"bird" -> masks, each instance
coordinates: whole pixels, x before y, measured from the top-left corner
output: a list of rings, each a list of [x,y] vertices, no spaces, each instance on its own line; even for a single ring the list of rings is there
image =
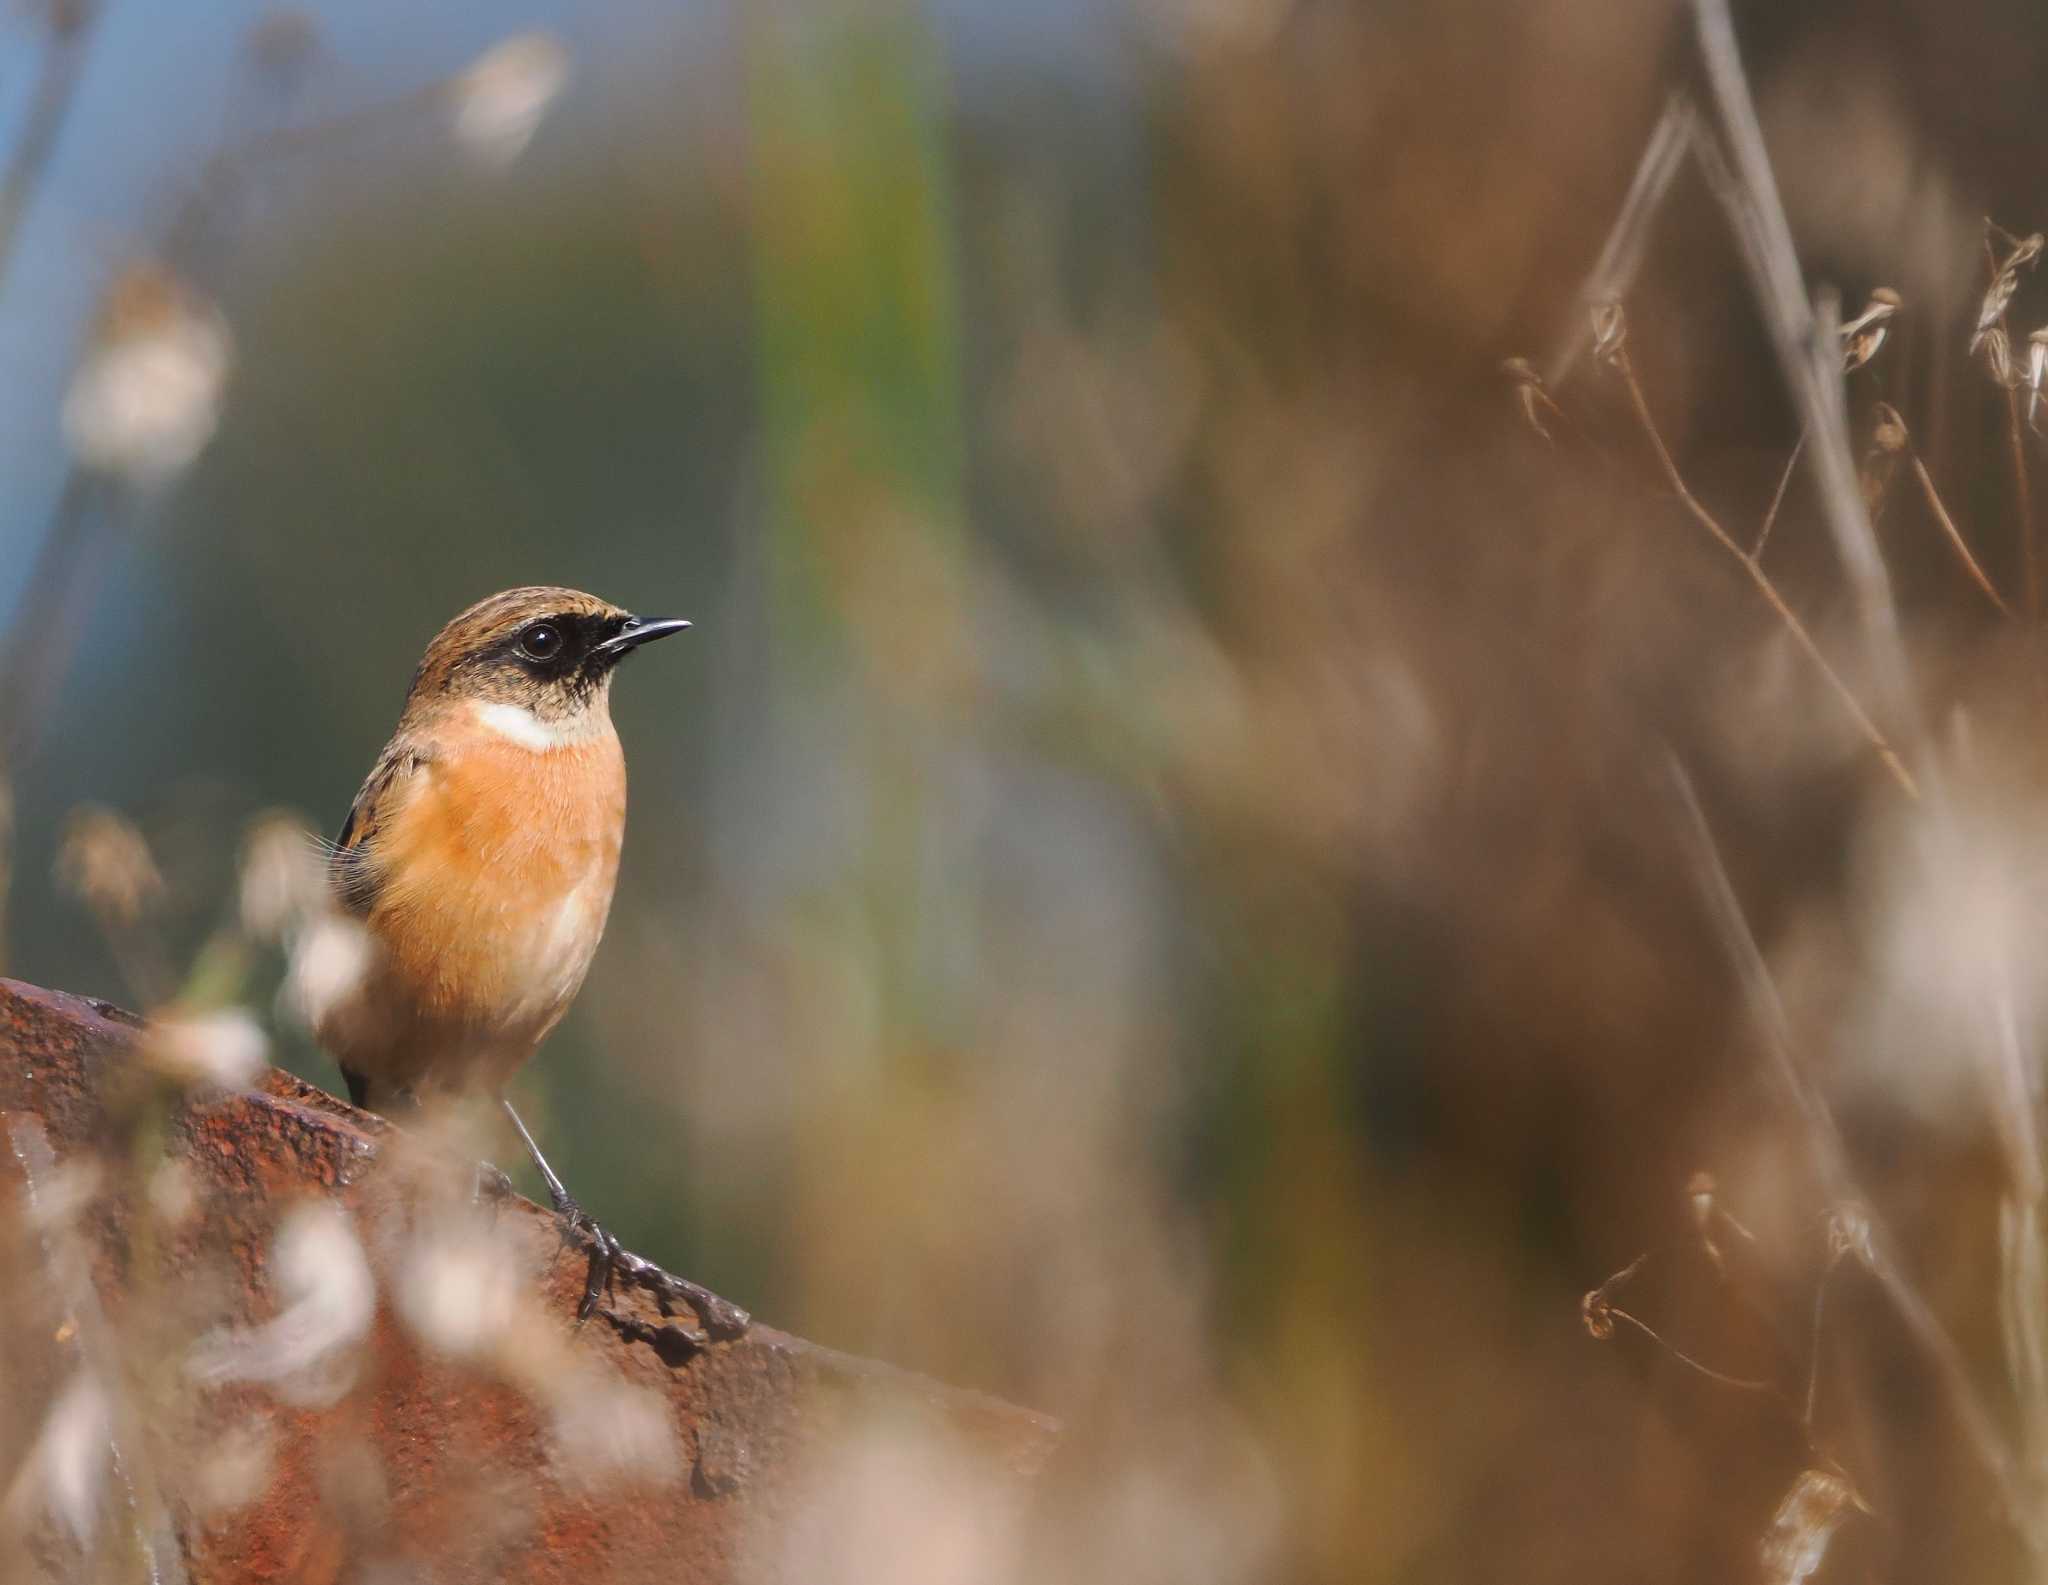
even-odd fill
[[[615,668],[641,646],[690,628],[686,619],[647,619],[590,594],[563,587],[526,585],[479,600],[446,624],[430,642],[413,676],[396,730],[373,764],[329,853],[326,878],[333,906],[358,924],[368,949],[353,985],[319,1011],[314,1036],[337,1062],[353,1104],[393,1117],[436,1099],[483,1097],[502,1106],[544,1182],[563,1228],[589,1237],[592,1267],[578,1316],[588,1316],[619,1260],[634,1260],[571,1198],[503,1090],[555,1027],[579,992],[606,925],[619,865],[626,812],[626,769],[608,704]]]

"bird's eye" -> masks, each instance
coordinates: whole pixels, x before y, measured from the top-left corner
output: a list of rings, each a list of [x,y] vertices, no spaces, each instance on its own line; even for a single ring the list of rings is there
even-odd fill
[[[556,658],[563,649],[564,641],[561,629],[552,623],[542,622],[531,625],[522,632],[519,639],[519,649],[524,656],[533,660],[545,662]]]

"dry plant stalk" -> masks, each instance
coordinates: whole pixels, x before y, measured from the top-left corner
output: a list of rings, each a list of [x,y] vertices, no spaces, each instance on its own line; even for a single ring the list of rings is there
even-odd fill
[[[1768,542],[1797,466],[1806,447],[1807,435],[1802,431],[1785,463],[1752,549],[1747,554],[1747,559],[1753,563],[1760,558]]]
[[[1946,507],[1922,459],[1911,442],[1910,433],[1896,409],[1889,404],[1880,402],[1877,407],[1874,442],[1877,449],[1888,455],[1905,455],[1921,487],[1924,498],[1965,572],[2001,615],[2010,617],[2012,612],[1972,552]]]
[[[1847,447],[1840,344],[1833,330],[1833,301],[1823,292],[1817,305],[1807,289],[1740,53],[1728,0],[1691,0],[1695,34],[1719,138],[1701,132],[1692,139],[1693,154],[1712,194],[1723,207],[1812,447],[1821,503],[1862,626],[1876,695],[1916,737],[1906,665],[1889,573],[1858,490],[1854,462]]]
[[[1884,718],[1910,745],[1920,740],[1889,578],[1870,520],[1901,456],[1910,462],[1921,492],[1964,572],[2001,616],[2018,606],[2037,621],[2042,597],[2030,473],[2020,430],[2019,383],[2028,385],[2027,423],[2033,427],[2048,380],[2048,327],[2028,338],[2026,370],[2019,375],[2006,317],[2021,278],[2048,246],[2041,234],[2017,238],[1986,224],[1990,280],[1970,342],[2006,395],[2006,438],[2019,514],[2024,593],[2009,606],[1971,551],[1893,408],[1878,403],[1878,436],[1859,481],[1850,456],[1842,376],[1871,362],[1898,307],[1895,294],[1873,293],[1869,308],[1837,331],[1834,298],[1810,292],[1797,257],[1737,43],[1729,0],[1690,0],[1704,76],[1699,113],[1668,111],[1637,176],[1655,204],[1669,189],[1670,142],[1682,136],[1728,219],[1802,419],[1799,439],[1747,555],[1685,484],[1629,362],[1619,307],[1595,310],[1595,353],[1619,372],[1668,485],[1694,521],[1737,560],[1906,791],[1918,792],[1899,757],[1758,566],[1802,453],[1814,462],[1819,499],[1863,622],[1871,669],[1867,688]],[[1807,1151],[1829,1206],[1828,1253],[1813,1295],[1802,1424],[1813,1447],[1827,1288],[1845,1260],[1867,1269],[1924,1360],[2015,1533],[2038,1556],[2048,1545],[2029,1468],[1973,1377],[1957,1343],[1913,1281],[1895,1240],[1861,1194],[1826,1095],[1795,1058],[1791,1022],[1685,773],[1674,759],[1670,768],[1697,873],[1769,1061],[1805,1131]],[[1825,1562],[1834,1531],[1851,1513],[1869,1511],[1836,1461],[1815,1452],[1759,1540],[1758,1562],[1772,1581],[1807,1581]],[[1581,1318],[1596,1337],[1610,1336],[1617,1324],[1643,1325],[1612,1302],[1647,1254],[1585,1296]],[[2037,1315],[2008,1322],[2007,1352],[2016,1371],[2036,1383],[2043,1354]],[[2038,1233],[2015,1220],[2005,1257],[2007,1290],[2039,1265]],[[2039,1204],[2038,1173],[2015,1167],[2025,1217]],[[2031,1092],[2023,1081],[2014,1089],[2021,1128],[2035,1121]],[[1939,826],[1953,817],[1937,786],[1924,812]],[[1711,1187],[1693,1195],[1696,1220],[1712,1207]],[[2020,1061],[2013,1031],[2007,1024],[2008,1064]],[[1628,235],[1638,241],[1645,217],[1631,214]],[[1708,1258],[1720,1269],[1716,1247],[1701,1222]]]
[[[1646,143],[1624,202],[1579,300],[1579,309],[1625,296],[1634,281],[1653,224],[1700,135],[1700,117],[1689,94],[1674,91],[1666,100],[1657,124]],[[1573,370],[1585,344],[1571,324],[1544,365],[1543,377],[1549,386],[1560,386]]]
[[[1843,369],[1845,375],[1868,366],[1888,339],[1890,323],[1902,306],[1901,296],[1891,288],[1880,287],[1873,291],[1863,313],[1839,329],[1844,346]],[[1748,558],[1754,563],[1762,555],[1779,515],[1792,478],[1807,447],[1809,431],[1803,426],[1782,470]]]
[[[1826,658],[1804,624],[1753,557],[1745,552],[1688,487],[1657,425],[1627,352],[1625,321],[1620,304],[1605,304],[1594,310],[1595,355],[1617,371],[1627,389],[1634,412],[1651,445],[1667,483],[1692,518],[1741,566],[1762,598],[1827,683],[1903,792],[1917,801],[1919,788],[1902,760],[1864,706]]]

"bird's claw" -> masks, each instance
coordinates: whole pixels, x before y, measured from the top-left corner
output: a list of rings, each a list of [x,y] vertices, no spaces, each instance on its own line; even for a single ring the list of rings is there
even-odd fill
[[[609,1299],[614,1275],[626,1253],[619,1241],[565,1194],[555,1205],[561,1236],[560,1248],[567,1248],[573,1241],[585,1244],[588,1256],[588,1270],[584,1292],[576,1310],[579,1324],[588,1319],[601,1299]]]
[[[676,1302],[686,1304],[698,1317],[711,1338],[734,1338],[744,1333],[752,1323],[747,1310],[695,1283],[675,1275],[623,1249],[614,1256],[614,1268],[619,1276],[654,1296],[664,1317],[673,1315]]]
[[[578,1306],[577,1319],[580,1324],[612,1297],[615,1281],[623,1281],[652,1295],[664,1317],[673,1317],[677,1301],[688,1306],[702,1323],[702,1333],[691,1327],[680,1332],[694,1346],[742,1335],[751,1325],[751,1315],[744,1308],[623,1248],[617,1239],[566,1196],[556,1208],[565,1249],[573,1240],[586,1246],[589,1264],[585,1289]],[[608,1309],[604,1313],[617,1324],[622,1320]]]

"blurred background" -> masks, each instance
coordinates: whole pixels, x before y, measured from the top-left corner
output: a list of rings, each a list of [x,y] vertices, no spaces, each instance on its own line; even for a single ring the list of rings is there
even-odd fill
[[[2048,1426],[2037,1183],[2016,1168],[2038,1104],[2048,897],[2040,657],[2023,587],[2044,449],[2019,413],[2048,283],[2014,265],[2008,393],[1968,347],[1988,278],[2048,213],[2048,23],[2016,0],[1738,7],[1742,50],[1806,276],[1855,310],[1881,285],[1905,305],[1848,393],[1856,457],[1889,402],[1912,437],[1863,475],[1901,616],[1915,730],[1886,719],[1929,797],[1906,798],[1751,579],[1677,506],[1619,375],[1590,356],[1583,290],[1669,91],[1699,78],[1681,5],[1128,0],[702,4],[16,0],[0,43],[0,610],[11,608],[5,973],[130,1004],[246,1002],[295,1072],[340,1087],[277,997],[286,961],[247,917],[248,831],[278,813],[334,834],[432,632],[474,598],[522,582],[567,583],[698,628],[624,671],[613,705],[634,785],[620,894],[589,985],[518,1091],[568,1184],[629,1246],[799,1332],[1059,1414],[1074,1450],[1033,1566],[1069,1580],[2026,1578]],[[1801,432],[1721,212],[1690,167],[1672,184],[1627,297],[1630,367],[1689,486],[1747,547]],[[1774,1072],[1673,766],[1680,766],[1882,1239],[1875,1251]],[[1854,693],[1878,694],[1809,469],[1791,472],[1763,566]],[[87,809],[133,824],[149,853],[111,935],[74,852]],[[1663,1341],[1580,1300],[1646,1252],[1620,1303]],[[1535,430],[1502,359],[1552,370]],[[1958,568],[1937,497],[2011,615]]]

